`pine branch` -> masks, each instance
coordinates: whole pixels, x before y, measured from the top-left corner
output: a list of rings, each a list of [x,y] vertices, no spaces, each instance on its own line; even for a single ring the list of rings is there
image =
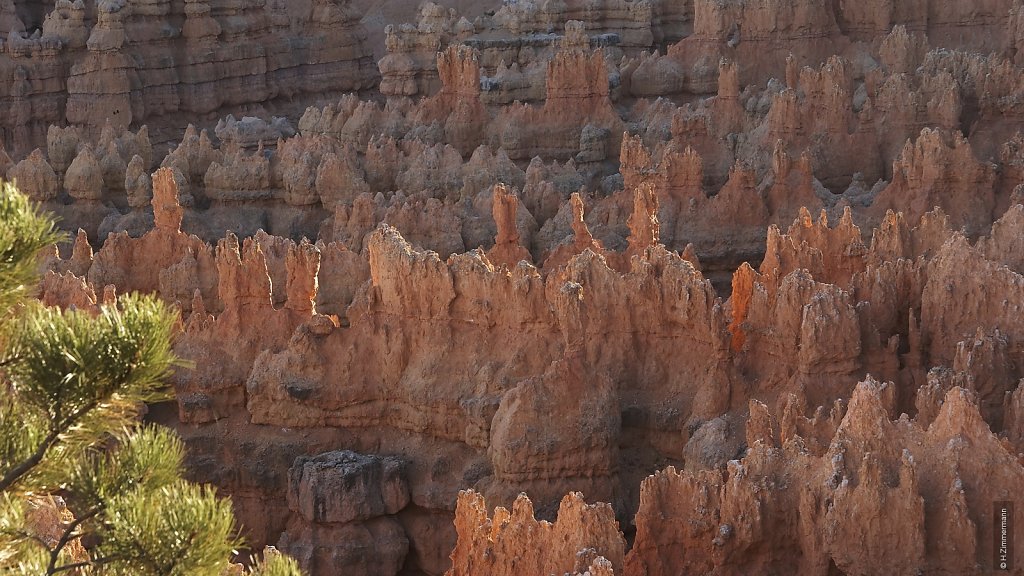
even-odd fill
[[[56,564],[60,554],[67,545],[75,536],[74,534],[77,528],[87,521],[97,516],[103,510],[103,506],[97,506],[96,508],[82,515],[69,523],[61,537],[50,552],[50,560],[47,569],[47,576],[57,573],[57,569]]]
[[[100,558],[77,562],[54,567],[52,571],[48,571],[47,575],[57,574],[71,570],[93,566],[101,566],[119,560],[124,559],[117,556],[109,556]]]
[[[52,430],[44,439],[31,456],[18,465],[8,471],[0,481],[0,491],[6,491],[23,476],[40,464],[47,451],[55,444],[60,434],[59,430]]]
[[[60,436],[73,426],[80,419],[97,406],[99,402],[95,401],[82,407],[62,422],[52,427],[49,433],[29,458],[7,472],[0,481],[0,491],[6,491],[23,476],[40,464],[47,451],[56,443]]]
[[[3,368],[9,365],[13,364],[22,360],[22,358],[19,354],[14,356],[10,357],[0,360],[0,368]]]
[[[82,561],[74,563],[63,565],[48,571],[47,575],[57,574],[64,571],[73,570],[79,568],[96,565],[96,561]]]

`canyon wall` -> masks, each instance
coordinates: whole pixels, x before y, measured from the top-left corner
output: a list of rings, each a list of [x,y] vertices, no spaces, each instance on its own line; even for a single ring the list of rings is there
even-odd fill
[[[72,125],[95,137],[108,121],[117,130],[151,124],[163,142],[180,137],[180,128],[191,119],[205,118],[224,109],[239,110],[249,107],[273,109],[278,102],[286,111],[289,101],[372,88],[377,75],[358,15],[347,1],[313,0],[307,2],[195,0],[186,1],[58,0],[43,17],[39,8],[16,11],[0,22],[0,32],[6,39],[0,48],[0,77],[8,79],[0,93],[6,112],[0,120],[4,145],[20,155],[45,142],[49,125]]]
[[[172,376],[176,401],[150,407],[148,418],[174,427],[187,443],[189,475],[229,495],[252,546],[276,545],[314,574],[752,574],[991,573],[994,501],[1011,500],[1024,488],[1024,291],[1024,161],[1018,3],[761,1],[507,2],[472,18],[428,1],[417,9],[417,23],[386,27],[378,82],[358,13],[346,2],[57,3],[38,33],[18,30],[40,7],[0,10],[12,32],[3,48],[51,65],[47,91],[28,90],[41,72],[29,65],[0,160],[4,173],[77,235],[44,258],[40,298],[49,305],[89,309],[132,291],[158,295],[182,311],[175,351],[190,363]]]
[[[342,563],[358,574],[409,569],[440,574],[453,544],[453,574],[501,569],[518,550],[531,550],[540,566],[641,574],[704,570],[726,573],[784,570],[815,574],[832,563],[845,573],[936,569],[990,563],[991,501],[1010,498],[1024,480],[1019,429],[1020,329],[1012,312],[1022,305],[1016,252],[1024,206],[1016,203],[975,243],[953,228],[942,211],[930,211],[911,229],[902,213],[888,212],[868,242],[847,210],[835,225],[804,210],[786,233],[771,225],[759,271],[745,264],[733,276],[731,297],[723,300],[693,262],[659,243],[658,194],[650,184],[635,188],[626,248],[609,251],[588,230],[580,197],[573,195],[573,233],[556,263],[533,265],[516,232],[517,197],[504,188],[494,190],[495,246],[447,257],[415,249],[390,224],[376,226],[359,253],[336,243],[299,243],[261,233],[242,241],[230,234],[214,247],[180,231],[183,215],[173,168],[163,168],[152,177],[156,228],[141,237],[111,236],[95,255],[82,234],[70,259],[51,258],[42,298],[53,305],[97,305],[116,291],[143,290],[182,304],[184,329],[175,349],[195,364],[174,376],[177,408],[155,407],[155,419],[176,423],[189,444],[192,473],[227,490],[256,544],[275,544],[315,570]],[[559,550],[513,526],[536,516],[566,523],[540,526],[576,537]],[[627,524],[637,501],[635,545],[624,557],[619,526]],[[612,505],[592,518],[578,496],[563,498],[568,488]],[[484,500],[512,506],[511,523],[487,519]],[[500,527],[508,534],[481,539],[473,533]],[[333,474],[350,479],[339,496]],[[455,534],[451,534],[451,505],[457,501]],[[387,458],[337,452],[340,447]],[[332,297],[320,310],[320,291]]]

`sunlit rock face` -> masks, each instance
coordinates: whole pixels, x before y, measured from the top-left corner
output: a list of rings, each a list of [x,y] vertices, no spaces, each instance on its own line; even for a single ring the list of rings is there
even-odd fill
[[[0,26],[10,31],[0,49],[2,171],[75,235],[41,259],[40,299],[48,305],[94,309],[129,291],[155,294],[181,310],[175,349],[186,362],[171,378],[176,401],[150,407],[148,418],[174,427],[188,443],[188,474],[230,496],[251,545],[274,545],[315,574],[911,574],[967,574],[992,572],[993,507],[1024,489],[1024,256],[1024,118],[1020,63],[1021,8],[1012,2],[667,1],[423,3],[390,0],[61,2],[53,5],[0,1]]]

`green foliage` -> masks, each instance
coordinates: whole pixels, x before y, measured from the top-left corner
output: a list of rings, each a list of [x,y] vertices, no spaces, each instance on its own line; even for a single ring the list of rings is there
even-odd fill
[[[5,317],[7,311],[23,297],[36,276],[36,255],[45,248],[61,240],[62,236],[57,230],[52,219],[40,213],[25,196],[19,193],[11,183],[0,183],[0,311]]]
[[[49,559],[49,552],[37,543],[27,529],[26,513],[28,508],[19,496],[6,492],[0,492],[0,572],[6,573],[31,575],[45,574],[45,567]]]
[[[102,533],[103,541],[98,550],[99,557],[111,559],[104,570],[110,574],[132,576],[217,576],[228,566],[232,551],[242,543],[233,534],[233,519],[229,500],[217,498],[212,490],[182,482],[176,482],[153,491],[133,490],[111,501],[106,517],[107,522]]]
[[[251,573],[252,576],[302,576],[302,573],[297,562],[292,558],[278,552],[276,550],[268,549],[265,554],[263,559],[256,563]]]
[[[217,498],[213,490],[183,481],[184,445],[171,431],[137,423],[142,404],[171,398],[164,381],[179,362],[171,352],[177,315],[159,300],[132,294],[96,311],[50,309],[28,298],[36,281],[37,253],[61,238],[51,221],[7,183],[0,186],[0,574],[96,574],[156,576],[220,576],[241,542],[237,534],[229,500]],[[293,560],[274,556],[258,568],[264,576],[296,576],[301,574]],[[89,551],[81,545],[88,535]]]
[[[127,429],[117,436],[113,446],[103,450],[97,450],[76,462],[69,472],[67,494],[81,507],[98,508],[113,499],[133,491],[151,492],[173,484],[181,478],[183,470],[184,448],[181,442],[171,431],[155,426],[145,426],[133,430]]]
[[[174,318],[165,305],[153,299],[130,296],[119,299],[119,308],[106,307],[97,318],[83,311],[66,311],[38,306],[32,306],[15,332],[8,354],[17,360],[8,367],[8,374],[24,400],[47,412],[51,419],[59,421],[97,404],[101,399],[128,395],[140,400],[166,398],[159,390],[173,362],[170,348]]]
[[[11,392],[9,387],[0,382],[0,388],[6,388],[0,398],[0,477],[16,464],[30,459],[38,446],[42,445],[44,441],[48,424],[43,415],[23,405]]]
[[[170,349],[175,319],[165,305],[153,299],[130,296],[119,299],[119,307],[105,307],[97,317],[83,311],[66,311],[34,305],[26,306],[23,316],[12,324],[8,348],[3,358],[6,365],[8,384],[16,400],[7,404],[0,430],[15,426],[17,421],[30,422],[25,431],[12,437],[9,453],[5,441],[0,443],[0,488],[6,489],[10,483],[31,480],[43,482],[42,489],[56,488],[67,460],[77,458],[86,450],[103,441],[108,432],[131,424],[137,417],[139,403],[168,399],[168,394],[162,382],[175,362]],[[40,448],[48,458],[38,461],[29,471],[17,468],[27,459],[38,458]]]

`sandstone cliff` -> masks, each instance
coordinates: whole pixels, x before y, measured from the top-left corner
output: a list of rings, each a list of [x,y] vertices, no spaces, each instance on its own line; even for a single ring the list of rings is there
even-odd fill
[[[176,352],[191,363],[172,376],[176,402],[152,407],[149,418],[174,426],[187,442],[189,474],[230,495],[253,546],[276,545],[315,574],[746,574],[986,573],[992,570],[992,501],[1011,499],[1024,487],[1024,325],[1017,319],[1024,304],[1024,155],[1019,2],[759,0],[505,2],[463,17],[456,2],[422,4],[415,24],[389,26],[377,85],[355,5],[342,1],[72,3],[61,0],[35,33],[24,9],[0,7],[0,26],[11,26],[0,59],[7,78],[0,169],[77,235],[42,259],[41,301],[90,310],[126,291],[156,294],[182,311]]]
[[[170,135],[178,132],[182,117],[195,118],[215,111],[333,93],[370,88],[377,76],[359,17],[348,2],[317,0],[298,4],[283,2],[225,2],[198,0],[174,3],[165,0],[80,2],[60,1],[48,4],[52,12],[18,14],[0,24],[0,30],[7,40],[0,56],[0,71],[8,81],[0,95],[11,110],[0,119],[4,143],[20,153],[46,141],[48,125],[72,124],[95,136],[108,121],[118,130],[147,123]]]

